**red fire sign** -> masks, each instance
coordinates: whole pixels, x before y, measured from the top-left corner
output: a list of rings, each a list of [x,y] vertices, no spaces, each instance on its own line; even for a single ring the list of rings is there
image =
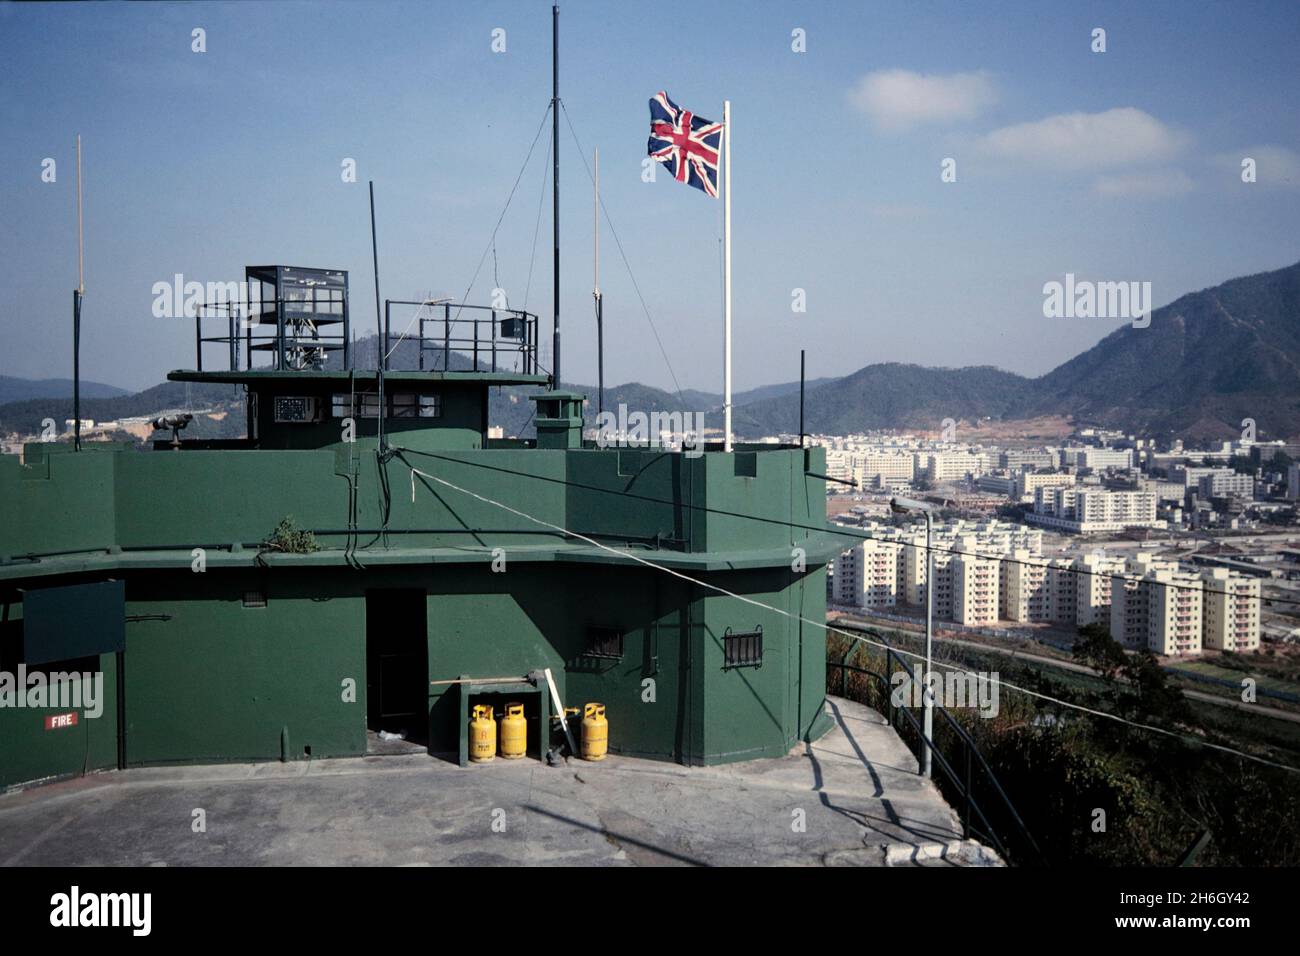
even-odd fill
[[[53,715],[47,715],[44,719],[45,730],[60,729],[77,725],[78,721],[78,713],[74,711],[66,713]]]

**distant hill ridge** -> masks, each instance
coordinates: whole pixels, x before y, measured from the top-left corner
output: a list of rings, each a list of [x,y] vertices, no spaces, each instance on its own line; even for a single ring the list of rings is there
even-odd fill
[[[818,434],[845,434],[883,428],[940,429],[943,419],[1011,421],[1053,415],[1071,417],[1076,423],[1098,425],[1156,437],[1175,435],[1196,440],[1239,437],[1244,419],[1253,419],[1260,439],[1300,437],[1300,265],[1240,278],[1186,295],[1153,312],[1147,328],[1122,327],[1044,376],[1032,379],[989,366],[940,368],[898,363],[873,364],[842,377],[807,382],[804,427]],[[239,404],[228,387],[166,383],[133,395],[93,397],[86,382],[83,416],[103,419],[142,414],[195,402]],[[735,394],[733,420],[737,435],[753,438],[798,430],[798,382],[786,382]],[[704,411],[709,428],[721,427],[721,395],[693,390],[674,393],[636,382],[606,387],[606,409],[616,410],[619,402],[639,411]],[[71,398],[29,395],[27,400],[0,404],[0,432],[35,430],[43,416],[62,421],[71,415]],[[490,394],[489,419],[510,434],[526,434],[534,406],[526,397],[537,389],[503,387]],[[374,335],[356,342],[357,366],[373,366],[378,353]],[[415,368],[415,342],[400,343],[391,359],[393,368]],[[587,421],[595,423],[596,391],[593,385],[565,384],[588,395]],[[468,368],[469,358],[453,354],[452,368]],[[42,385],[0,376],[0,384]],[[229,416],[231,428],[243,417]]]

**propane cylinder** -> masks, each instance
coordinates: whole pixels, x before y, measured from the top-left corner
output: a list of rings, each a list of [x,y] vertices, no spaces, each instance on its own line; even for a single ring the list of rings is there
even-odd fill
[[[608,745],[608,725],[605,715],[605,705],[598,703],[588,703],[584,705],[582,725],[581,755],[584,760],[598,761],[606,758]]]
[[[472,762],[488,762],[494,759],[497,746],[497,729],[493,714],[493,708],[489,705],[474,705],[470,725],[469,757]]]
[[[522,703],[510,702],[505,705],[504,714],[499,726],[499,743],[500,755],[506,759],[517,759],[526,755],[527,724]]]

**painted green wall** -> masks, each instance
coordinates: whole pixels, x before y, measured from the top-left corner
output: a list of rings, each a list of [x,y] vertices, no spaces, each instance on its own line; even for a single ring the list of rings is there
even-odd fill
[[[229,571],[154,573],[128,581],[128,615],[171,615],[170,621],[146,620],[128,624],[125,670],[127,764],[280,759],[282,728],[288,727],[292,757],[301,758],[309,745],[313,758],[365,752],[365,614],[359,579],[278,568],[273,574]],[[244,590],[262,588],[269,598],[265,609],[242,606]],[[343,681],[356,680],[356,702],[343,700]]]
[[[34,708],[0,707],[0,789],[24,782],[52,777],[67,776],[117,767],[117,691],[116,660],[114,655],[100,655],[99,668],[103,676],[103,703],[99,718],[87,718],[85,709],[56,707]],[[79,723],[75,726],[45,730],[45,716],[65,713],[72,709],[77,709]]]
[[[349,474],[356,451],[358,528],[378,529],[383,509],[377,458],[363,447],[292,451],[54,451],[25,467],[0,457],[0,560],[19,554],[120,548],[126,557],[165,548],[182,564],[175,570],[123,565],[129,617],[125,657],[127,764],[280,759],[282,729],[288,727],[291,758],[357,754],[365,752],[366,588],[415,587],[428,592],[428,679],[518,673],[550,666],[566,704],[606,703],[613,751],[701,764],[783,753],[812,730],[824,698],[824,632],[796,619],[825,620],[825,566],[797,569],[797,549],[809,543],[809,531],[793,525],[824,526],[824,482],[804,473],[825,471],[822,451],[772,450],[695,458],[641,449],[445,449],[419,456],[411,440],[406,455],[388,460],[390,548],[506,547],[508,572],[492,573],[485,549],[466,557],[471,563],[345,566],[187,569],[190,548],[261,542],[286,514],[319,533],[322,546],[338,549],[348,522]],[[654,557],[686,553],[725,562],[735,556],[763,564],[757,569],[687,573],[790,613],[785,617],[652,570],[554,551],[563,538],[522,517],[417,475],[413,499],[410,465],[548,522]],[[69,771],[73,733],[54,742],[0,712],[0,768],[0,784]],[[764,626],[764,666],[723,670],[722,634]],[[583,657],[590,626],[619,628],[626,635],[623,660],[598,662]],[[434,749],[451,750],[458,731],[446,691],[430,688]],[[81,741],[91,767],[113,765],[116,731],[95,726]],[[6,564],[7,589],[58,583],[61,575],[23,577],[27,568],[63,567],[50,562]],[[362,531],[360,560],[386,552],[375,533]],[[244,608],[241,595],[254,587],[267,591],[267,608]],[[343,701],[342,681],[356,680],[356,702]]]

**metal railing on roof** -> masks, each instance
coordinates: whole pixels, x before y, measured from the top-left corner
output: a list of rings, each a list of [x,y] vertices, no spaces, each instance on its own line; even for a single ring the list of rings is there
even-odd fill
[[[523,374],[538,374],[537,353],[537,315],[522,310],[444,301],[385,300],[380,368],[388,370],[402,342],[413,341],[416,351],[415,363],[419,371],[514,371]],[[395,307],[399,313],[396,324],[402,328],[395,337],[393,331]],[[401,310],[410,308],[415,310],[403,324]]]
[[[839,671],[841,696],[848,697],[848,678],[850,673],[860,674],[880,683],[885,707],[875,706],[920,762],[923,747],[930,747],[933,765],[942,777],[936,781],[958,804],[964,838],[975,838],[993,847],[1005,859],[1011,862],[1042,865],[1046,859],[1023,820],[970,735],[946,708],[935,702],[932,707],[940,722],[938,726],[953,736],[957,744],[954,752],[945,753],[935,740],[925,736],[922,723],[907,706],[899,707],[893,703],[891,675],[899,670],[906,672],[909,687],[917,680],[913,669],[893,647],[885,647],[883,657],[884,673],[849,663],[865,645],[853,642],[839,661],[827,661],[827,668]],[[878,638],[883,639],[879,632],[869,631]]]

